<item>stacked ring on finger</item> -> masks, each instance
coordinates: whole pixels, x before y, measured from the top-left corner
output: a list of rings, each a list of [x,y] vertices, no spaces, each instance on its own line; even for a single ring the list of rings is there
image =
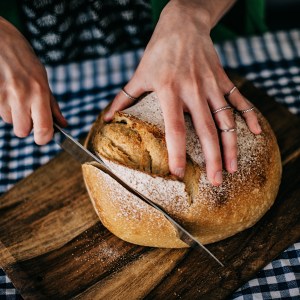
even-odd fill
[[[219,130],[221,133],[236,132],[236,128],[234,126],[233,128],[229,128],[223,129],[219,128]]]
[[[249,108],[244,110],[241,110],[237,111],[241,114],[244,114],[248,112],[252,111],[256,108],[253,106]]]
[[[229,97],[233,92],[237,90],[237,87],[235,86],[232,87],[234,88],[231,88],[229,92],[225,93],[224,96],[225,98],[229,98]]]
[[[131,96],[128,92],[127,93],[123,87],[121,90],[126,97],[133,101],[136,101],[140,98],[138,98]]]
[[[224,106],[220,108],[213,111],[212,110],[212,114],[216,114],[217,113],[228,109],[232,109],[232,107],[228,105]]]
[[[224,106],[220,108],[213,111],[212,110],[212,114],[216,114],[216,113],[226,110],[231,109],[233,108],[229,105],[225,105],[227,106]],[[230,128],[227,128],[223,129],[219,128],[219,130],[221,133],[234,132],[236,131],[236,128],[234,127]]]
[[[231,94],[238,89],[237,88],[236,86],[232,86],[234,87],[228,92],[224,94],[224,97],[228,99]],[[254,110],[255,108],[256,107],[252,106],[250,108],[243,110],[236,110],[240,113],[243,114]],[[220,109],[215,112],[221,111],[221,109]]]

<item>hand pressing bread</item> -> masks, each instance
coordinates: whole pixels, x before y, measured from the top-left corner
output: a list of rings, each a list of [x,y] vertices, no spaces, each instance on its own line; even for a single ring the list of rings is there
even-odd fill
[[[223,171],[224,182],[218,187],[211,185],[206,175],[204,154],[190,117],[186,115],[185,124],[187,131],[187,165],[185,175],[181,182],[168,170],[168,162],[163,115],[156,95],[152,93],[125,111],[116,112],[111,123],[104,123],[102,114],[93,126],[86,143],[89,149],[101,156],[108,166],[128,184],[161,206],[174,218],[202,242],[206,244],[221,240],[253,225],[264,215],[274,202],[281,179],[281,164],[280,155],[276,139],[268,123],[262,115],[257,111],[258,118],[263,130],[262,134],[256,135],[249,130],[245,121],[237,112],[234,116],[237,126],[239,170],[234,173]],[[96,211],[104,225],[117,236],[129,242],[147,246],[180,248],[187,246],[177,237],[174,228],[159,212],[142,202],[105,174],[92,165],[83,165],[83,173],[85,182]]]

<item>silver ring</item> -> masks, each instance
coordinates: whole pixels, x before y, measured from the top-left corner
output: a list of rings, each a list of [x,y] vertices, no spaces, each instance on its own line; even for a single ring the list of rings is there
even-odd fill
[[[224,133],[231,132],[235,132],[236,130],[235,126],[234,128],[223,129],[219,129],[221,133],[222,132],[226,132]]]
[[[212,111],[212,114],[215,114],[221,111],[229,109],[232,109],[232,107],[228,105],[223,107],[222,107],[216,110]]]
[[[255,109],[255,107],[253,106],[249,108],[244,110],[239,110],[238,112],[242,114],[249,112]]]
[[[235,85],[230,91],[224,94],[224,97],[227,98],[234,92],[237,88]]]
[[[136,101],[139,99],[137,98],[132,96],[126,92],[124,88],[121,89],[121,90],[125,96],[129,98],[131,100]]]

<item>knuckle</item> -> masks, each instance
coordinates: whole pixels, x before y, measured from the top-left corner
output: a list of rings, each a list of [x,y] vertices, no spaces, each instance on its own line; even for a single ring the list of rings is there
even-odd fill
[[[223,115],[220,111],[219,116],[216,116],[215,119],[216,122],[218,127],[221,128],[221,127],[228,128],[232,128],[236,126],[235,123],[233,115],[231,111],[225,111],[224,110]]]
[[[161,79],[159,78],[157,82],[155,83],[154,84],[156,90],[162,90],[171,94],[177,94],[178,90],[178,86],[179,86],[176,79],[172,76],[166,76],[165,78]]]
[[[122,101],[116,98],[112,103],[108,111],[107,112],[108,114],[113,115],[115,114],[115,112],[119,111],[129,106],[130,104],[130,100],[128,99],[125,100],[127,101]]]
[[[12,117],[10,112],[8,111],[1,111],[0,114],[0,116],[4,122],[8,124],[12,124]]]
[[[53,127],[38,127],[40,128],[36,128],[34,132],[34,139],[36,143],[36,144],[41,145],[47,144],[52,138],[53,134]]]
[[[169,154],[170,160],[170,166],[172,170],[174,170],[179,167],[180,167],[184,168],[186,163],[186,157],[185,152],[183,153],[178,152],[174,152],[174,153]]]
[[[173,124],[172,124],[170,129],[169,130],[169,134],[171,134],[177,136],[185,136],[186,132],[186,130],[185,126],[183,122],[177,122]]]
[[[223,136],[222,140],[223,148],[223,152],[225,157],[232,158],[236,157],[237,153],[237,136],[236,134],[226,135],[230,138],[225,140],[225,136]]]
[[[26,91],[23,85],[19,82],[15,80],[13,80],[6,84],[5,89],[2,94],[0,98],[2,98],[0,101],[1,105],[5,105],[6,104],[17,107],[23,106],[24,101],[26,98]]]
[[[222,169],[222,161],[221,156],[217,156],[219,157],[214,157],[213,160],[213,166],[214,170],[217,170],[215,171]]]
[[[8,93],[16,94],[23,93],[27,91],[26,87],[26,83],[16,74],[13,74],[10,79],[7,83],[6,87]]]
[[[212,121],[208,121],[204,123],[201,130],[203,132],[200,132],[204,135],[213,139],[217,139],[218,138],[217,133],[216,127],[214,123]]]
[[[26,95],[24,94],[17,94],[19,95],[15,95],[15,97],[11,100],[13,101],[12,106],[12,108],[14,104],[14,108],[19,110],[23,110],[25,107],[25,103]]]
[[[46,136],[50,135],[53,131],[53,127],[51,126],[42,126],[44,127],[39,127],[35,129],[35,133],[41,136]]]
[[[208,167],[209,170],[211,174],[216,174],[214,173],[222,168],[222,162],[221,155],[218,155],[214,154],[214,155],[210,153],[206,155],[206,159]]]
[[[31,80],[30,85],[30,90],[32,94],[39,95],[46,94],[44,93],[48,92],[48,88],[46,86],[42,81],[34,79],[35,80]]]
[[[50,140],[51,139],[47,139],[38,137],[34,137],[35,142],[36,144],[42,146],[40,145],[44,145],[47,144]]]
[[[35,79],[31,79],[27,81],[22,80],[16,76],[12,76],[11,80],[9,82],[6,86],[6,98],[10,98],[12,97],[17,105],[20,105],[33,95],[40,95],[38,96],[44,95],[44,94],[49,92],[49,89],[48,89],[46,84],[41,80]]]
[[[248,113],[245,117],[250,121],[256,123],[258,123],[258,118],[255,112],[248,112]]]
[[[239,90],[237,90],[230,96],[229,100],[235,107],[238,111],[240,111],[249,108],[250,105],[251,107],[251,103],[241,94]]]
[[[14,128],[14,132],[16,136],[22,138],[27,137],[30,133],[31,130],[28,128],[22,128],[16,127],[18,128]]]
[[[210,70],[206,72],[204,72],[206,73],[201,76],[201,80],[203,87],[209,86],[210,88],[212,87],[216,88],[218,85],[217,83],[215,74]]]

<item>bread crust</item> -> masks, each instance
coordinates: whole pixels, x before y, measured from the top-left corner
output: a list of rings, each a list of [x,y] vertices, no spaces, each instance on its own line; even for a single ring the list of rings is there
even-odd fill
[[[238,171],[233,174],[223,171],[223,184],[216,188],[208,182],[205,172],[205,163],[199,140],[193,128],[190,118],[186,116],[188,166],[184,181],[178,181],[165,170],[165,166],[168,162],[165,153],[165,137],[162,113],[156,95],[152,92],[134,106],[121,112],[115,114],[114,122],[128,122],[124,125],[143,134],[142,139],[158,140],[162,146],[159,151],[161,155],[161,163],[153,150],[149,150],[153,155],[151,163],[153,168],[149,170],[146,159],[145,168],[141,169],[133,164],[124,163],[123,158],[114,158],[115,147],[108,153],[102,153],[98,142],[99,136],[106,125],[100,115],[91,130],[85,143],[86,147],[100,155],[110,168],[114,171],[126,182],[161,206],[172,216],[204,244],[212,243],[224,239],[252,226],[265,214],[275,201],[280,183],[282,170],[280,154],[275,136],[270,126],[261,113],[256,112],[263,132],[259,135],[255,135],[250,132],[242,117],[235,113],[238,138]],[[86,186],[95,209],[103,224],[113,233],[122,239],[132,243],[146,246],[178,248],[187,247],[178,237],[173,226],[163,215],[128,192],[116,182],[93,165],[85,164],[82,169]],[[145,163],[145,156],[139,155],[132,158],[140,162]],[[118,136],[113,142],[120,141]],[[129,153],[130,160],[134,153]],[[119,131],[117,126],[113,131]],[[144,132],[151,132],[148,136]]]

